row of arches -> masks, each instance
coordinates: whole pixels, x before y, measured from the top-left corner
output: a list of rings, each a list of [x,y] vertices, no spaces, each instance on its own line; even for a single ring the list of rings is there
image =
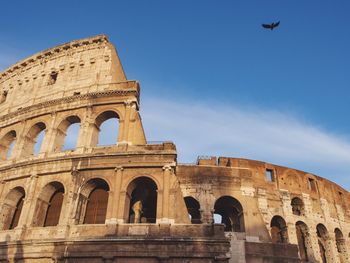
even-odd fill
[[[157,185],[153,180],[147,177],[138,177],[131,182],[127,188],[127,197],[125,203],[126,212],[124,220],[128,223],[156,223],[157,199]],[[106,219],[110,188],[107,182],[100,178],[94,178],[86,182],[81,188],[78,194],[76,210],[76,224],[104,224]],[[59,225],[62,217],[61,212],[67,204],[65,196],[66,191],[62,183],[54,181],[47,184],[40,192],[35,202],[35,213],[31,225],[45,227]],[[25,199],[26,195],[23,187],[15,187],[9,191],[4,200],[0,215],[2,225],[1,229],[6,230],[13,229],[18,226],[22,216],[22,209],[25,204]]]
[[[314,250],[317,248],[313,248],[312,245],[311,233],[309,227],[302,221],[297,221],[295,225],[296,234],[299,251],[299,255],[302,262],[308,262],[314,260]],[[332,244],[330,235],[327,229],[324,225],[320,223],[316,227],[317,240],[319,252],[320,257],[323,263],[328,263],[333,262],[332,251]],[[277,243],[289,243],[288,232],[287,225],[284,219],[280,216],[274,216],[271,221],[270,228],[271,226],[271,236],[272,242]],[[336,244],[336,249],[339,255],[340,262],[343,263],[347,262],[348,258],[345,240],[342,232],[339,228],[335,228],[334,233],[335,240]]]
[[[225,225],[225,231],[240,232],[245,232],[244,221],[243,208],[240,202],[236,199],[230,196],[222,196],[215,201],[214,208],[214,213],[213,215],[214,223],[221,223]],[[202,223],[201,216],[201,211],[200,204],[194,197],[188,196],[184,198],[188,213],[190,219],[192,224],[198,224]]]
[[[96,117],[92,126],[93,132],[92,137],[91,146],[111,145],[116,143],[118,134],[119,124],[119,115],[113,111],[106,111],[101,113]],[[57,152],[75,149],[79,141],[81,122],[81,118],[76,115],[72,115],[63,119],[58,126],[54,128],[54,138],[49,140],[54,142],[52,149],[52,151]],[[32,126],[23,137],[21,157],[27,157],[32,155],[37,156],[42,150],[43,143],[47,135],[48,125],[43,121],[39,121]],[[0,160],[6,160],[13,157],[15,145],[18,144],[18,138],[22,138],[18,135],[16,130],[11,130],[4,135],[0,140]]]
[[[240,202],[236,199],[230,196],[223,196],[216,200],[214,207],[214,223],[223,223],[225,226],[225,231],[244,232],[244,225],[243,208]],[[190,219],[192,224],[198,224],[202,223],[201,218],[201,210],[200,203],[196,199],[191,196],[184,197],[184,199]],[[303,202],[300,198],[296,197],[291,200],[292,213],[299,216],[304,215],[304,206]],[[273,224],[277,224],[276,222]]]
[[[225,231],[234,232],[245,232],[243,208],[238,200],[230,196],[222,196],[215,201],[214,208],[214,223],[221,223],[225,225]],[[296,236],[299,250],[300,259],[304,262],[315,260],[314,253],[315,248],[312,247],[312,243],[311,234],[308,226],[302,221],[297,221],[295,225]],[[275,216],[271,219],[270,228],[271,241],[274,243],[289,243],[288,228],[285,220],[280,216]],[[318,224],[316,230],[320,256],[322,260],[322,263],[332,262],[330,237],[326,228],[323,224]],[[197,224],[202,223],[201,218],[201,211],[200,204],[195,198],[188,196],[184,198],[188,213],[192,223]],[[345,240],[340,229],[336,228],[334,232],[336,244],[336,248],[339,254],[340,262],[344,263],[348,260]],[[293,210],[293,214],[298,215],[303,215],[304,206],[302,200],[299,198],[293,198],[291,201],[291,205]]]

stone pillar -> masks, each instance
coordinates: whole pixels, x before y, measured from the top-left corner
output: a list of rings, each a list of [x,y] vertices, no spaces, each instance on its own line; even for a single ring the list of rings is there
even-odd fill
[[[129,210],[130,208],[131,197],[127,191],[125,190],[121,190],[120,192],[119,205],[120,203],[118,210],[118,221],[122,223],[128,223]],[[157,212],[158,214],[158,211]]]
[[[173,173],[173,169],[172,169],[171,165],[165,165],[163,168],[163,189],[162,208],[162,214],[160,219],[160,223],[171,223],[172,220],[170,220],[169,215],[169,210],[171,205],[169,201],[170,201],[170,178]]]
[[[215,197],[213,196],[212,189],[210,184],[201,184],[199,188],[199,193],[198,198],[199,196],[199,201],[202,207],[201,212],[202,223],[207,224],[211,224],[214,222],[213,217],[214,209]]]
[[[289,243],[298,245],[298,242],[296,232],[296,227],[294,223],[290,222],[287,223],[288,239]]]
[[[118,136],[118,143],[131,143],[129,136],[130,125],[130,121],[131,109],[136,101],[128,100],[124,102],[125,106],[125,112],[124,116],[123,121],[120,121],[119,131],[120,131],[119,135]]]
[[[36,211],[35,210],[36,203],[35,196],[38,177],[39,176],[35,173],[29,178],[28,179],[28,186],[26,190],[26,197],[25,197],[23,206],[20,219],[19,220],[18,226],[30,226],[32,223],[33,218]]]
[[[13,154],[12,155],[14,159],[16,159],[21,158],[24,154],[25,156],[25,144],[27,141],[27,123],[24,121],[22,121],[20,126],[20,130],[18,132],[17,136],[18,138],[16,139],[17,141],[15,146],[13,150],[14,150]]]
[[[119,212],[119,207],[123,207],[124,204],[121,203],[121,197],[120,199],[121,193],[121,189],[123,174],[124,168],[121,166],[119,166],[115,168],[114,179],[114,185],[112,199],[112,205],[110,217],[106,222],[109,223],[124,223],[124,218],[119,215],[118,210]]]
[[[3,194],[5,187],[6,181],[2,180],[0,182],[0,203],[3,203],[5,196],[3,196]]]
[[[38,154],[46,154],[54,151],[54,147],[56,132],[57,130],[54,125],[55,125],[56,118],[57,114],[54,112],[52,113],[51,114],[51,120],[49,125],[46,129],[45,135],[41,146],[40,153]]]
[[[90,106],[86,108],[86,110],[84,120],[85,121],[82,121],[79,134],[79,138],[77,144],[77,148],[89,148],[93,146],[97,143],[98,139],[98,127],[96,127],[95,121],[92,116],[93,116],[93,111],[92,106]]]

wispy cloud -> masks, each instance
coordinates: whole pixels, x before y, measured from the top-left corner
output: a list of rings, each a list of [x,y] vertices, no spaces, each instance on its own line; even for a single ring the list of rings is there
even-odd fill
[[[209,103],[175,102],[154,97],[155,98],[144,98],[142,106],[143,123],[149,140],[173,140],[177,146],[179,162],[193,162],[198,155],[205,155],[239,157],[255,159],[273,163],[311,172],[336,182],[346,188],[350,190],[350,142],[347,138],[319,128],[315,125],[299,120],[295,117],[286,113],[275,112],[262,109],[237,107],[215,103]]]

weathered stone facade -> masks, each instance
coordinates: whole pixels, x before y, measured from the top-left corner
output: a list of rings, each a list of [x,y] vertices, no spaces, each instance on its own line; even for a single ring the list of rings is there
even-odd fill
[[[260,262],[350,262],[350,194],[332,182],[311,174],[258,161],[224,157],[199,158],[196,165],[178,165],[175,145],[171,142],[147,143],[139,113],[139,82],[127,80],[115,49],[105,35],[71,42],[52,48],[21,61],[0,74],[0,204],[0,262],[209,262],[251,263]],[[99,146],[99,135],[102,123],[109,119],[116,119],[119,124],[114,145]],[[74,149],[67,150],[63,148],[68,130],[72,124],[80,124],[79,135]],[[40,133],[44,135],[39,152],[35,151]]]

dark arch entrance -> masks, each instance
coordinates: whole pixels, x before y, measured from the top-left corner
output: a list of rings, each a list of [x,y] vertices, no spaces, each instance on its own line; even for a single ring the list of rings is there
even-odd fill
[[[244,224],[243,207],[242,206],[238,200],[230,196],[222,196],[215,202],[214,209],[214,214],[219,214],[221,217],[221,223],[225,224],[225,231],[238,232],[243,232],[245,231]]]
[[[188,196],[184,198],[184,199],[191,221],[192,224],[198,224],[202,223],[201,220],[200,205],[198,201],[194,198],[190,196]]]
[[[288,243],[288,235],[287,226],[285,220],[280,216],[274,216],[271,221],[271,226],[270,224],[271,230],[271,236],[272,242],[277,243]]]
[[[128,204],[126,204],[126,207],[129,207],[128,216],[127,222],[132,223],[156,223],[157,197],[157,186],[153,180],[147,177],[139,177],[132,181],[127,188],[127,192],[130,199],[127,200]]]

